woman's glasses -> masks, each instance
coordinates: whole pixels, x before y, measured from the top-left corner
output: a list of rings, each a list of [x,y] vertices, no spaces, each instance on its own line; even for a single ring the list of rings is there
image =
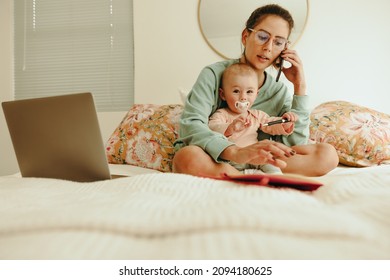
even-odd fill
[[[263,45],[267,43],[270,40],[271,36],[269,33],[263,30],[257,30],[250,28],[247,29],[255,33],[255,40],[258,45]],[[277,37],[273,39],[273,45],[277,50],[282,51],[286,48],[289,43],[288,39]]]

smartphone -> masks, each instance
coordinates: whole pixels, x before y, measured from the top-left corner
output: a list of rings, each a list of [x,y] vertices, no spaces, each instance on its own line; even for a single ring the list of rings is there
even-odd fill
[[[276,82],[278,82],[281,75],[284,61],[284,60],[281,56],[279,57],[280,61],[277,66],[279,67],[278,74],[277,72]]]

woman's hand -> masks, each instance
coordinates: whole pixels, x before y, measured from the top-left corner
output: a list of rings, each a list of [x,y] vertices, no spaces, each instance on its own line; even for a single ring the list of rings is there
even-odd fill
[[[296,152],[291,148],[281,143],[276,142],[269,140],[263,140],[254,144],[244,147],[239,147],[234,145],[227,148],[222,152],[221,157],[226,160],[232,161],[238,163],[248,163],[256,165],[268,164],[272,164],[278,167],[282,168],[286,167],[286,162],[279,158],[292,157]]]
[[[284,60],[290,63],[291,63],[291,67],[287,68],[283,68],[282,70],[285,76],[294,86],[294,94],[297,95],[305,95],[306,93],[306,84],[302,62],[299,56],[295,50],[287,49],[283,51],[281,55]]]

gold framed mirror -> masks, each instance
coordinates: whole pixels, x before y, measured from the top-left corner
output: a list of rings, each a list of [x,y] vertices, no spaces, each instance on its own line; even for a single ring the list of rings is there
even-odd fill
[[[252,11],[258,7],[271,3],[267,0],[199,0],[198,7],[198,21],[201,32],[208,45],[220,56],[227,59],[240,57],[242,52],[241,47],[241,33],[245,26],[245,23]],[[306,26],[309,14],[309,0],[275,0],[271,2],[280,5],[290,11],[293,17],[295,24],[289,39],[294,46],[302,35]]]

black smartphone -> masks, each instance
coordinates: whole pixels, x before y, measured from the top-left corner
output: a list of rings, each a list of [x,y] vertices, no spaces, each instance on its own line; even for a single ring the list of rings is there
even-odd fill
[[[277,72],[276,82],[278,82],[282,72],[283,64],[284,60],[281,56],[279,57],[280,61],[277,66],[279,67],[278,74]]]

